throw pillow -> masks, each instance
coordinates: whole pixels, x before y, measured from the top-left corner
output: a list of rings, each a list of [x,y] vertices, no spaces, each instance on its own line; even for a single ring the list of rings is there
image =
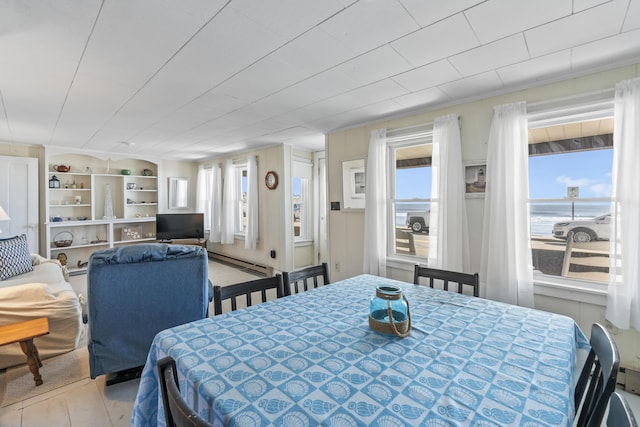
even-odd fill
[[[27,272],[33,271],[32,261],[29,249],[26,234],[7,239],[0,239],[0,280],[4,280]]]

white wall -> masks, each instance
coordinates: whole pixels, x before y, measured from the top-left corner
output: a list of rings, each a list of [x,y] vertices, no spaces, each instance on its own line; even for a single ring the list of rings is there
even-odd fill
[[[399,128],[431,122],[437,117],[450,113],[458,114],[461,119],[462,161],[486,160],[487,142],[494,106],[500,104],[519,101],[535,102],[554,99],[614,87],[617,82],[640,76],[640,64],[625,67],[506,94],[464,103],[450,107],[379,122],[330,134],[327,139],[328,192],[330,201],[342,201],[342,180],[341,165],[343,161],[366,157],[371,130],[381,128]],[[332,282],[362,273],[364,228],[364,212],[341,211],[329,211],[329,254]],[[607,300],[600,295],[596,303],[580,302],[573,298],[563,299],[546,295],[536,295],[536,308],[560,313],[573,317],[587,334],[590,330],[591,324],[595,321],[604,322],[604,304]],[[474,271],[479,271],[484,202],[484,198],[466,198],[470,235],[471,264]],[[640,334],[633,332],[621,332],[612,329],[618,341],[623,361],[626,365],[640,368]],[[388,269],[388,276],[412,282],[412,265],[397,265]]]

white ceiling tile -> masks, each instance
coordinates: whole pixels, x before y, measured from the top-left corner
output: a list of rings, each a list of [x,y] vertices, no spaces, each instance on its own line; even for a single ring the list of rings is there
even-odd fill
[[[249,110],[263,110],[271,112],[277,115],[338,95],[358,87],[358,80],[341,70],[333,68],[289,87],[275,94],[258,101],[247,108]]]
[[[341,11],[346,6],[339,1],[333,0],[286,0],[270,1],[236,0],[230,3],[230,7],[236,10],[269,31],[288,39],[296,37],[310,28],[314,27],[333,15]]]
[[[420,67],[395,76],[392,79],[411,91],[417,91],[455,80],[457,80],[462,77],[458,71],[453,67],[448,60],[443,60]]]
[[[576,47],[572,49],[572,65],[574,70],[583,69],[590,67],[608,65],[619,63],[623,64],[628,63],[632,60],[637,62],[640,58],[640,29],[638,29],[618,35]]]
[[[307,71],[310,76],[333,67],[352,58],[353,54],[351,50],[325,32],[318,28],[314,28],[289,43],[288,43],[277,50],[273,55],[282,61]]]
[[[607,2],[611,0],[573,0],[573,11],[574,13],[582,11],[599,5]]]
[[[434,62],[478,46],[479,44],[468,23],[462,14],[458,14],[408,35],[389,44],[415,67]]]
[[[390,79],[386,79],[336,96],[287,113],[287,115],[295,117],[303,122],[310,121],[314,121],[334,114],[360,108],[399,96],[409,92]]]
[[[347,8],[321,24],[320,28],[351,49],[356,53],[362,53],[385,44],[419,28],[417,24],[402,6],[395,0],[385,1],[360,1]]]
[[[551,54],[504,67],[498,69],[497,72],[502,81],[506,85],[512,85],[549,78],[571,71],[571,50],[567,50]]]
[[[489,70],[529,59],[526,43],[522,34],[518,34],[481,46],[480,46],[463,53],[450,57],[449,60],[454,67],[464,76],[474,75]]]
[[[483,44],[529,29],[553,20],[568,16],[572,13],[572,0],[538,0],[534,1],[524,0],[488,0],[464,12],[475,33]]]
[[[286,63],[280,60],[275,55],[269,55],[241,71],[216,87],[216,91],[227,94],[231,94],[247,103],[250,103],[269,95],[275,93],[284,88],[309,76],[309,74],[296,65]]]
[[[466,78],[453,82],[444,84],[439,86],[439,89],[443,91],[446,95],[453,99],[462,99],[475,97],[488,92],[497,90],[502,87],[502,83],[495,71],[490,71],[485,73]]]
[[[400,107],[398,104],[393,101],[382,101],[382,102],[374,104],[355,110],[318,120],[313,122],[315,124],[320,128],[340,129],[350,125],[350,124],[365,121],[379,119],[398,111]]]
[[[385,78],[397,74],[404,72],[412,68],[412,67],[405,59],[389,46],[386,45],[359,56],[334,68],[335,72],[344,74],[351,77],[352,81],[356,82],[350,89],[356,88]]]
[[[437,1],[411,0],[400,0],[405,7],[414,19],[419,23],[421,27],[425,27],[443,19],[447,18],[457,13],[465,10],[479,3],[481,3],[485,0],[459,0]]]
[[[146,81],[188,41],[225,3],[221,0],[210,1],[201,0],[187,4],[166,2],[164,7],[156,7],[157,0],[138,0],[134,2],[106,2],[101,10],[100,17],[93,31],[79,70],[79,74],[87,74],[100,79],[116,81],[121,84],[139,87]]]
[[[636,0],[630,0],[629,6],[625,20],[622,29],[623,33],[624,32],[640,28],[640,1]]]
[[[395,98],[394,101],[405,108],[413,108],[421,106],[424,107],[435,104],[444,102],[451,99],[438,88],[429,88]]]
[[[525,37],[531,56],[536,57],[605,38],[619,33],[626,12],[627,0],[614,0],[609,3],[577,13],[565,18],[550,22],[525,32]],[[607,19],[602,18],[607,15]],[[589,31],[584,30],[589,27]]]

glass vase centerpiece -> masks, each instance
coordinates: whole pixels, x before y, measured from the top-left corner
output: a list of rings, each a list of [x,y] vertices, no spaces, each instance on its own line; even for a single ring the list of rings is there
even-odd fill
[[[399,287],[392,285],[381,285],[377,287],[375,296],[370,300],[369,327],[380,334],[393,335],[403,338],[409,335],[411,327],[411,320],[408,300],[406,298]]]

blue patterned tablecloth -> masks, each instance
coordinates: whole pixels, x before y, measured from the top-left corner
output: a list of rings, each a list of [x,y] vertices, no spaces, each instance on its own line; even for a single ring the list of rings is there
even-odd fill
[[[133,426],[165,426],[156,370],[156,361],[170,354],[177,362],[181,392],[200,415],[217,426],[388,426],[571,426],[574,409],[573,398],[577,353],[589,351],[588,340],[573,320],[567,317],[367,275],[362,275],[310,291],[234,312],[164,330],[155,337],[141,378],[132,418]],[[368,326],[369,301],[378,285],[390,283],[401,286],[409,301],[413,327],[409,337],[402,339],[374,333]]]

